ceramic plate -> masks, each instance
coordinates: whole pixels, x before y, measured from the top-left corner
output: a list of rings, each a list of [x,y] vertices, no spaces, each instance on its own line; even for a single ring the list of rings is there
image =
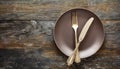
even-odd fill
[[[72,27],[71,20],[71,12],[76,11],[77,13],[79,25],[77,32],[78,32],[78,37],[83,27],[87,21],[90,17],[94,17],[94,20],[87,33],[84,39],[81,43],[79,49],[80,50],[80,54],[79,54],[81,58],[85,58],[90,56],[96,53],[100,48],[101,47],[104,40],[104,31],[103,26],[99,18],[93,13],[87,10],[83,9],[74,9],[70,10],[64,13],[58,20],[55,26],[54,33],[54,39],[57,46],[61,52],[68,56],[70,56],[72,53],[75,47],[74,38],[74,31]]]

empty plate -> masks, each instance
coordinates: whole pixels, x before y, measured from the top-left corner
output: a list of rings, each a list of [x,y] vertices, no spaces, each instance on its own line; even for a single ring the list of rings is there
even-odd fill
[[[75,44],[74,41],[75,43],[74,36],[74,30],[73,30],[71,22],[72,22],[71,19],[71,13],[72,11],[76,11],[77,13],[79,25],[77,32],[78,32],[78,37],[83,27],[89,18],[94,17],[94,20],[87,33],[84,39],[81,43],[79,49],[80,53],[79,54],[81,58],[85,58],[90,56],[96,53],[100,48],[101,47],[104,40],[104,31],[103,26],[99,18],[93,13],[87,10],[83,9],[73,9],[71,10],[70,10],[64,13],[58,20],[55,26],[54,31],[54,39],[57,46],[60,50],[63,53],[68,56],[70,56],[75,48]]]

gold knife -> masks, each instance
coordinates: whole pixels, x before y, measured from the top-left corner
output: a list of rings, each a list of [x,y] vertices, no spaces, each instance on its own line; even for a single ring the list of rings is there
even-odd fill
[[[86,23],[83,28],[80,34],[79,38],[79,42],[78,42],[76,47],[73,52],[72,55],[70,55],[68,59],[71,60],[73,60],[75,57],[76,52],[78,49],[82,40],[84,39],[86,34],[87,34],[87,32],[89,29],[94,19],[92,16]],[[72,64],[70,63],[67,65],[70,66]]]
[[[84,39],[86,34],[90,27],[94,19],[92,16],[86,23],[83,28],[79,36],[79,40],[78,44]]]

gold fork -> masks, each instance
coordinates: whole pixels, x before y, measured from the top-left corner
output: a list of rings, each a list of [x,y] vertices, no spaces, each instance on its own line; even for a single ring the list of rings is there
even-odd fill
[[[81,61],[79,55],[79,49],[77,49],[75,57],[75,62],[78,63]],[[77,11],[76,14],[76,20],[75,21],[78,26],[78,20]],[[77,42],[78,44],[77,37],[77,31],[76,34],[76,48],[77,46]]]
[[[72,14],[72,27],[74,31],[75,35],[75,48],[77,44],[77,35],[78,23],[77,15],[76,11],[73,11]],[[69,59],[68,57],[67,62],[68,66],[72,64],[75,57],[75,62],[78,63],[80,62],[79,53],[77,48],[76,54],[72,55],[72,59]]]

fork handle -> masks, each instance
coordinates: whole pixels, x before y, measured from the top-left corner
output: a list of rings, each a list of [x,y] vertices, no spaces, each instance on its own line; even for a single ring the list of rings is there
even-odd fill
[[[80,62],[79,52],[78,48],[76,51],[75,58],[75,62],[78,63]],[[75,47],[77,47],[77,41],[78,43],[77,38],[77,29],[74,29],[75,33]]]
[[[79,56],[79,53],[78,48],[75,55],[75,62],[77,63],[81,62],[81,60]]]
[[[72,56],[71,54],[67,60],[67,63],[69,67],[73,62],[75,60],[76,63],[80,62],[79,54],[78,49],[77,49],[75,53],[73,51]],[[75,49],[77,46],[77,27],[75,28],[73,28],[75,35]]]

